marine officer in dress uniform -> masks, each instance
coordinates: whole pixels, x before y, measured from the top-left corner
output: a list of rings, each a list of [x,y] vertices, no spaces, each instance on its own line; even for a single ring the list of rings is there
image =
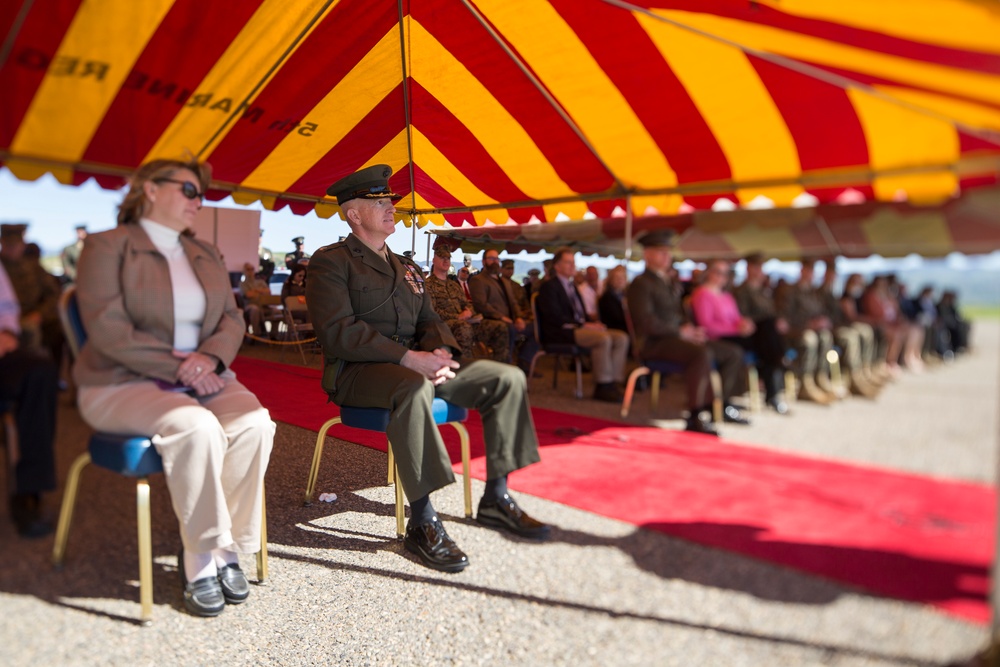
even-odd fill
[[[459,363],[460,348],[449,329],[434,311],[420,268],[408,258],[393,253],[384,242],[395,228],[393,201],[401,198],[388,187],[391,167],[377,164],[343,178],[328,188],[327,194],[336,197],[352,233],[345,240],[317,250],[311,261],[306,295],[310,314],[324,352],[323,388],[337,405],[389,408],[388,438],[392,442],[401,484],[412,509],[403,544],[428,567],[454,573],[468,566],[468,558],[448,535],[430,503],[430,493],[454,481],[451,464],[430,409],[435,395],[465,408],[481,411],[487,463],[487,481],[476,519],[481,524],[533,539],[546,539],[551,528],[525,514],[507,492],[507,474],[539,460],[538,444],[526,396],[526,378],[518,368],[488,360]]]

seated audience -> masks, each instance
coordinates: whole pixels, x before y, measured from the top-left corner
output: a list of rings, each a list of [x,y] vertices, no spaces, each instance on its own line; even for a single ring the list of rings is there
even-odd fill
[[[253,265],[246,262],[243,266],[243,278],[240,284],[240,291],[243,297],[244,317],[254,336],[266,338],[267,334],[262,324],[263,317],[262,312],[261,298],[271,295],[268,283],[256,276]]]
[[[54,442],[57,411],[58,371],[52,360],[39,348],[22,345],[20,306],[4,267],[0,264],[0,399],[7,404],[5,409],[13,414],[18,444],[17,451],[7,442],[8,486],[10,516],[19,535],[28,538],[42,537],[52,532],[52,525],[43,515],[42,494],[56,489]]]
[[[776,292],[776,307],[781,316],[788,322],[789,328],[787,335],[791,344],[797,348],[800,361],[801,385],[798,398],[827,406],[837,398],[829,376],[823,370],[821,363],[833,346],[832,324],[813,286],[815,260],[803,259],[798,282],[785,285]]]
[[[768,276],[763,272],[764,256],[758,252],[745,257],[746,275],[744,282],[733,290],[740,314],[753,321],[759,346],[757,355],[759,374],[764,385],[767,405],[780,414],[787,414],[788,408],[785,398],[784,370],[786,366],[788,346],[786,338],[788,323],[784,318],[777,315],[776,307],[768,282]]]
[[[946,355],[953,356],[967,351],[969,346],[971,327],[970,322],[962,317],[957,305],[957,295],[955,291],[948,290],[943,292],[937,307],[942,324],[947,333],[947,340]]]
[[[855,395],[873,399],[877,394],[879,389],[878,385],[870,381],[868,371],[874,354],[875,336],[871,327],[865,323],[849,320],[841,307],[840,299],[834,292],[837,275],[835,260],[829,259],[825,261],[826,269],[821,284],[816,290],[816,294],[823,306],[824,312],[832,323],[834,339],[841,350],[840,361],[841,379],[846,389]],[[830,372],[830,362],[823,358],[820,365],[826,375]]]
[[[727,408],[724,413],[725,422],[748,423],[741,412],[729,402],[738,387],[742,373],[742,352],[738,346],[722,341],[709,341],[703,329],[685,321],[679,292],[668,275],[672,261],[673,233],[668,230],[649,232],[638,241],[644,246],[645,272],[634,279],[627,289],[628,307],[634,324],[636,339],[643,359],[676,362],[683,365],[689,411],[687,430],[714,435],[718,435],[709,420],[714,398],[710,377],[714,358],[722,380],[723,399]]]
[[[604,290],[598,302],[598,308],[600,320],[608,329],[615,329],[626,332],[629,330],[625,315],[624,304],[625,292],[628,282],[627,271],[624,266],[618,265],[608,271]]]
[[[529,372],[531,361],[538,349],[530,314],[522,311],[518,305],[509,280],[505,280],[501,274],[499,254],[495,249],[487,249],[483,256],[483,270],[468,280],[474,311],[483,315],[484,319],[502,322],[508,326],[511,356],[517,355],[517,364],[525,373]]]
[[[195,616],[217,616],[226,605],[245,602],[250,586],[239,565],[239,554],[255,554],[260,548],[264,477],[276,427],[255,396],[242,385],[229,368],[243,341],[244,321],[232,295],[229,277],[217,248],[194,238],[191,229],[210,179],[208,164],[160,159],[145,164],[133,176],[119,211],[117,228],[88,236],[78,267],[78,297],[82,322],[89,335],[74,368],[80,414],[92,428],[106,432],[148,434],[163,460],[164,475],[179,525],[182,547],[178,562],[185,607]]]
[[[554,278],[541,284],[536,304],[539,320],[540,333],[543,344],[574,344],[590,350],[595,384],[594,399],[619,403],[624,397],[620,386],[624,381],[629,342],[628,334],[623,330],[608,329],[603,323],[588,321],[583,303],[574,280],[576,273],[573,248],[564,247],[557,250],[553,258]]]
[[[458,342],[464,359],[470,360],[484,355],[478,354],[476,349],[479,345],[488,353],[484,356],[504,363],[510,358],[508,329],[504,323],[494,320],[485,320],[482,316],[475,313],[470,302],[466,299],[458,282],[448,279],[448,273],[451,266],[451,251],[444,245],[435,249],[432,261],[432,273],[425,279],[424,286],[431,299],[435,311],[447,325]]]
[[[754,353],[760,376],[764,379],[766,394],[765,401],[780,414],[786,414],[788,409],[778,388],[783,386],[783,360],[785,349],[781,334],[775,329],[774,318],[763,318],[759,326],[752,318],[742,315],[734,297],[727,289],[732,274],[729,262],[722,260],[713,260],[708,263],[702,285],[696,288],[692,295],[691,306],[694,319],[705,332],[709,340],[719,340],[737,344],[743,349]]]

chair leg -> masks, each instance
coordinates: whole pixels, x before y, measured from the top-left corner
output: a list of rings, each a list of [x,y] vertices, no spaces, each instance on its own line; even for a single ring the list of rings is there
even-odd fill
[[[534,376],[535,369],[537,361],[539,357],[544,355],[546,353],[542,350],[539,350],[534,354],[530,363],[529,368],[527,380],[527,386],[530,391],[530,383]]]
[[[391,485],[394,484],[397,478],[395,464],[394,454],[387,438],[387,454],[388,458],[387,473],[387,485]]]
[[[395,509],[397,536],[398,539],[403,539],[405,532],[405,513],[403,491],[399,477],[395,470],[395,466],[391,443],[387,443],[389,458],[389,474],[393,481],[395,500]]]
[[[147,477],[137,478],[136,489],[140,588],[141,619],[143,624],[148,625],[152,620],[153,588],[151,536],[150,491]]]
[[[465,514],[466,518],[472,518],[472,505],[471,488],[470,465],[470,441],[468,432],[465,426],[460,422],[449,422],[449,424],[455,428],[459,435],[461,444],[461,451],[463,471],[463,483],[465,510]]]
[[[311,467],[307,482],[307,486],[304,499],[304,506],[308,506],[312,504],[314,496],[320,462],[322,457],[322,453],[326,435],[329,429],[342,422],[339,416],[331,419],[324,423],[318,434]]]
[[[721,423],[723,420],[722,382],[720,374],[715,370],[710,371],[710,380],[712,384],[714,397],[713,404],[713,420],[717,423]]]
[[[562,358],[560,354],[555,356],[553,371],[553,390],[557,390],[558,377]]]
[[[577,399],[583,399],[583,393],[582,368],[582,362],[580,356],[574,356],[576,373],[576,390],[575,395]]]
[[[265,584],[268,578],[267,528],[267,522],[266,499],[265,491],[262,486],[261,513],[261,545],[256,557],[257,573],[257,585]]]
[[[785,370],[785,382],[784,395],[786,402],[791,403],[796,401],[798,397],[797,384],[795,373],[791,370]]]
[[[657,371],[652,373],[650,388],[651,390],[651,413],[655,414],[658,409],[661,378],[661,373]]]
[[[635,390],[635,386],[638,378],[650,374],[650,368],[642,366],[633,370],[628,377],[621,410],[621,417],[626,417],[628,415]]]
[[[66,551],[69,531],[74,511],[80,476],[84,467],[91,462],[91,455],[85,452],[75,459],[69,471],[63,498],[56,532],[52,558],[53,565],[57,568],[61,568]]]
[[[840,356],[836,350],[829,350],[827,353],[827,360],[830,366],[831,382],[835,392],[839,395],[848,395],[843,380],[840,361]]]
[[[761,409],[759,378],[756,366],[752,365],[747,365],[747,373],[749,389],[749,396],[750,408],[753,413],[759,413]]]

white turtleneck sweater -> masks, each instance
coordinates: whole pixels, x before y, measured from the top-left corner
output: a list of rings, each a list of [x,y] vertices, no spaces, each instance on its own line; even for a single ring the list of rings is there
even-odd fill
[[[181,245],[179,232],[149,219],[143,218],[139,222],[156,248],[167,259],[172,289],[174,314],[174,348],[180,351],[190,352],[198,348],[201,325],[206,312],[206,298],[205,293]]]

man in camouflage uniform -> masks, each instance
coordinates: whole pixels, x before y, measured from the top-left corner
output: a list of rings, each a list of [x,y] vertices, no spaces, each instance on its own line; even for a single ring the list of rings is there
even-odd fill
[[[789,284],[778,290],[775,299],[778,313],[789,323],[788,339],[798,348],[801,363],[802,385],[798,398],[826,405],[836,400],[829,377],[821,371],[820,360],[824,359],[833,346],[832,324],[813,286],[815,260],[803,260],[799,282]]]
[[[873,328],[865,322],[851,323],[842,310],[839,297],[834,294],[833,287],[837,277],[835,260],[829,259],[825,261],[826,269],[821,285],[815,289],[833,326],[833,334],[837,344],[843,351],[841,362],[842,379],[848,389],[855,395],[873,399],[878,393],[878,387],[867,379],[865,369],[870,368],[875,346],[875,337]],[[829,372],[829,363],[821,359],[821,367],[825,372]]]
[[[774,300],[771,291],[767,285],[767,277],[763,270],[764,257],[757,252],[746,257],[746,278],[742,284],[734,288],[733,294],[741,315],[754,321],[762,346],[762,352],[758,360],[759,373],[765,387],[767,405],[780,414],[787,414],[789,409],[784,397],[784,369],[787,347],[785,336],[788,331],[788,322],[783,318],[777,316]]]
[[[526,314],[526,319],[533,320],[533,316],[529,296],[527,290],[520,284],[513,280],[514,268],[514,259],[504,259],[501,263],[501,275],[504,280],[509,281],[517,303],[522,312]]]
[[[87,229],[85,225],[81,224],[74,227],[78,238],[73,244],[67,246],[62,250],[61,257],[65,279],[69,281],[76,281],[77,264],[87,235]]]
[[[509,337],[506,325],[500,321],[485,320],[474,312],[471,304],[465,297],[462,289],[457,282],[448,278],[448,272],[451,265],[451,252],[444,246],[439,246],[435,251],[432,263],[432,271],[425,281],[425,287],[432,300],[434,309],[453,333],[462,350],[463,357],[467,359],[482,357],[504,362],[509,358]],[[480,345],[485,348],[487,354],[477,354],[477,349]]]

